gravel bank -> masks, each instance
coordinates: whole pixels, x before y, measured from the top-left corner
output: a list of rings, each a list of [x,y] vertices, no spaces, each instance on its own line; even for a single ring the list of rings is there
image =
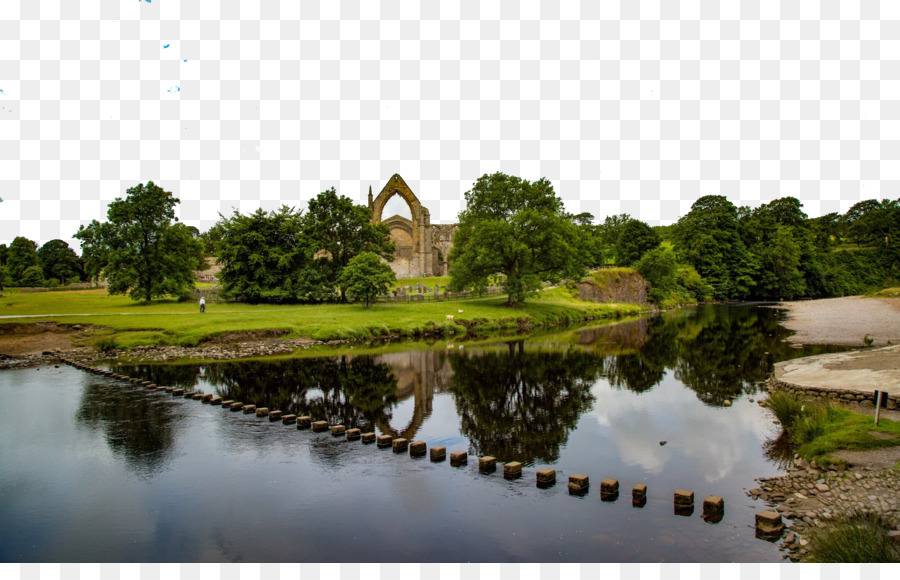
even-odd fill
[[[824,344],[858,346],[864,346],[863,338],[867,335],[874,340],[873,346],[886,346],[889,341],[895,344],[900,343],[900,298],[871,298],[854,296],[848,297],[781,303],[773,307],[786,310],[789,315],[782,325],[797,333],[789,338],[791,342],[803,344]]]
[[[765,502],[772,506],[786,519],[790,521],[790,530],[782,536],[781,545],[792,561],[799,561],[806,555],[808,542],[802,537],[810,528],[820,526],[841,515],[854,511],[880,514],[896,528],[900,527],[900,470],[894,469],[884,471],[871,468],[843,471],[827,470],[798,458],[785,476],[758,479],[761,486],[747,492],[751,497]]]

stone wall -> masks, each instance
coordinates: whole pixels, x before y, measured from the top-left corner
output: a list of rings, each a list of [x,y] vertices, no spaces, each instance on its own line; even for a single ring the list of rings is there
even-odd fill
[[[829,400],[857,406],[874,408],[875,396],[874,391],[861,391],[846,389],[839,390],[813,387],[804,387],[789,383],[770,377],[769,382],[769,388],[783,390],[824,401]],[[900,404],[900,398],[893,396],[889,396],[886,408],[890,410],[896,410]]]
[[[433,254],[432,265],[432,273],[436,276],[444,276],[448,274],[448,266],[447,259],[452,248],[453,244],[453,238],[458,228],[458,224],[445,224],[441,225],[431,225],[431,232],[432,236],[431,245]]]

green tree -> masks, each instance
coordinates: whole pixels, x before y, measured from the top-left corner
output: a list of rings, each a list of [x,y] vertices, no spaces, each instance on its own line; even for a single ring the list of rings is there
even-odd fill
[[[373,252],[362,252],[351,259],[344,269],[339,281],[342,288],[346,288],[350,295],[365,302],[365,307],[369,308],[373,299],[379,295],[385,294],[396,280],[396,275],[389,265],[383,262],[379,256]]]
[[[694,266],[698,273],[712,286],[714,299],[740,299],[748,297],[754,285],[757,265],[752,254],[748,252],[738,232],[738,209],[723,196],[703,196],[693,204],[691,211],[677,222],[671,234],[676,251],[680,260]]]
[[[333,187],[310,200],[304,222],[304,232],[311,247],[317,256],[313,267],[317,274],[309,278],[318,279],[323,291],[330,292],[339,287],[341,301],[346,302],[347,287],[340,282],[343,271],[354,257],[363,252],[372,252],[388,261],[392,261],[395,246],[391,240],[388,225],[371,223],[371,214],[367,207],[355,204],[347,197],[338,195]]]
[[[42,270],[40,266],[34,265],[36,266],[31,266],[25,269],[19,280],[19,286],[28,287],[39,287],[44,286],[46,282],[44,278]]]
[[[843,223],[846,231],[850,238],[858,245],[871,243],[872,239],[872,228],[870,224],[871,216],[875,215],[881,206],[880,201],[873,199],[861,201],[853,205],[843,217]]]
[[[594,226],[592,233],[593,237],[594,253],[603,257],[594,264],[588,264],[592,267],[615,263],[615,258],[616,248],[625,225],[634,219],[627,214],[618,214],[620,215],[607,216],[602,224]]]
[[[70,247],[66,242],[60,239],[55,239],[45,243],[37,251],[44,278],[48,280],[55,279],[64,284],[73,279],[80,282],[84,276],[84,267],[81,259]]]
[[[251,302],[309,299],[308,295],[304,294],[298,281],[298,274],[311,259],[311,253],[302,231],[302,214],[287,206],[282,206],[279,210],[269,212],[259,209],[252,214],[245,216],[235,211],[232,217],[220,219],[216,226],[221,232],[221,238],[217,245],[219,263],[222,268],[219,277],[225,294],[234,298]]]
[[[5,244],[0,244],[0,266],[5,266],[7,262],[8,250],[8,246]]]
[[[515,305],[540,288],[542,281],[556,282],[562,279],[582,276],[585,268],[587,244],[583,231],[574,223],[572,217],[564,211],[562,202],[556,195],[549,181],[544,179],[531,183],[518,177],[497,173],[482,176],[466,194],[467,207],[460,215],[460,221],[449,258],[450,288],[456,291],[466,288],[485,289],[490,276],[502,273],[506,277],[505,288],[508,293],[508,305]]]
[[[87,226],[81,225],[74,238],[79,239],[82,250],[82,259],[86,278],[94,283],[99,280],[108,263],[110,248],[113,238],[114,226],[107,222],[100,223],[95,219]]]
[[[652,302],[660,304],[676,290],[677,282],[677,265],[674,253],[670,248],[658,247],[645,253],[637,262],[634,267],[651,285],[649,297]]]
[[[622,226],[615,248],[617,266],[630,266],[639,260],[648,251],[658,247],[660,243],[659,237],[649,225],[639,220],[631,219]]]
[[[200,234],[200,238],[203,244],[204,253],[208,256],[218,256],[220,242],[224,233],[222,222],[218,222],[207,231]]]
[[[167,295],[186,299],[193,284],[193,271],[203,268],[202,246],[187,226],[178,222],[174,215],[174,207],[180,200],[151,181],[128,189],[126,199],[117,198],[109,205],[107,215],[108,223],[103,225],[94,222],[86,228],[80,228],[75,237],[83,241],[83,254],[90,254],[96,250],[96,254],[106,259],[104,272],[110,294],[127,294],[134,300],[149,300]],[[91,248],[84,248],[85,240]]]
[[[5,265],[0,265],[0,292],[3,291],[5,287],[11,285],[11,278],[9,274],[8,267]]]
[[[9,248],[6,265],[8,266],[10,276],[14,285],[20,285],[25,271],[30,267],[39,265],[37,250],[37,244],[31,240],[21,236],[17,236],[12,242]]]

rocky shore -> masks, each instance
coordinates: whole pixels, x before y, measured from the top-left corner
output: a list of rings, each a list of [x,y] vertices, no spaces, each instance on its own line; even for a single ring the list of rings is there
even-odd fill
[[[175,361],[183,359],[222,360],[288,355],[298,350],[325,344],[339,344],[346,341],[332,341],[327,343],[305,339],[285,339],[281,340],[252,341],[190,347],[158,346],[135,347],[128,350],[115,350],[103,353],[91,348],[45,351],[41,354],[6,355],[0,354],[0,369],[25,368],[46,364],[61,356],[84,364],[100,361],[114,361],[123,359],[148,363],[155,363]]]
[[[758,479],[760,487],[749,490],[748,495],[756,500],[760,500],[775,508],[784,518],[790,521],[788,530],[781,538],[781,546],[791,561],[800,561],[807,553],[807,540],[803,537],[811,528],[821,526],[838,517],[854,512],[880,515],[896,529],[893,535],[900,536],[900,469],[879,470],[867,467],[843,470],[827,469],[798,458],[783,476]]]
[[[795,455],[784,476],[757,479],[760,486],[749,491],[748,495],[767,504],[789,521],[786,532],[781,536],[781,547],[791,561],[802,561],[808,552],[806,535],[811,528],[827,525],[831,520],[857,512],[865,514],[879,515],[895,529],[892,533],[900,541],[900,468],[894,467],[898,460],[897,447],[865,451],[839,451],[836,456],[847,459],[846,454],[853,454],[853,459],[847,467],[821,466],[814,461],[809,462]],[[772,375],[767,384],[769,391],[783,389],[834,404],[840,404],[856,412],[874,413],[874,404],[866,398],[870,393],[809,387],[801,387],[778,380]],[[884,410],[882,416],[896,419],[897,411]]]

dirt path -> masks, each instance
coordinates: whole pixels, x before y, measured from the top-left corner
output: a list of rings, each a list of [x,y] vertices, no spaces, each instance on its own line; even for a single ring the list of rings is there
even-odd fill
[[[895,344],[900,343],[900,299],[892,298],[843,297],[838,298],[782,303],[775,307],[787,310],[788,318],[782,324],[787,328],[797,332],[789,340],[794,343],[809,344],[830,344],[856,346],[864,346],[863,338],[867,335],[874,340],[873,346],[885,346],[889,341]]]

